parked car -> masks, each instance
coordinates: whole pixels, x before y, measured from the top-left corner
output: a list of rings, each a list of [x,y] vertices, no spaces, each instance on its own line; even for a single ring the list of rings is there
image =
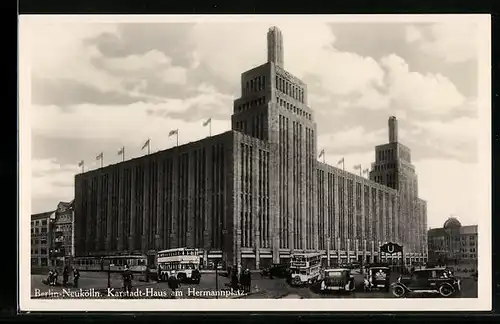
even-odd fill
[[[424,269],[417,269],[409,276],[400,276],[396,282],[392,284],[392,292],[395,297],[404,297],[409,293],[435,293],[439,294],[443,297],[449,297],[460,292],[461,290],[460,280],[451,274],[449,270],[445,268],[428,268]]]
[[[371,267],[367,269],[364,280],[364,291],[371,291],[375,289],[389,291],[390,289],[390,274],[391,272],[389,267]]]
[[[355,290],[355,281],[350,269],[342,268],[337,268],[335,269],[325,269],[323,274],[323,278],[320,285],[320,291],[324,293],[336,291],[350,292]]]
[[[271,266],[262,270],[261,273],[264,276],[269,276],[281,278],[286,278],[290,275],[290,271],[288,266],[285,264],[272,264]]]

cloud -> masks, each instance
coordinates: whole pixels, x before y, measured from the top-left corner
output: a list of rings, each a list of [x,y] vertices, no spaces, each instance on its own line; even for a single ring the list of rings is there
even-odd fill
[[[421,40],[423,36],[422,37],[422,32],[417,27],[412,25],[413,26],[410,26],[406,27],[405,32],[406,40],[408,43],[412,43]]]
[[[331,134],[323,134],[318,136],[318,148],[325,148],[326,152],[345,154],[345,153],[362,152],[371,149],[375,146],[384,143],[385,139],[384,137],[387,131],[384,129],[372,132],[367,132],[362,126],[350,128]]]
[[[87,46],[83,44],[82,40],[99,34],[105,32],[112,33],[116,33],[116,25],[112,24],[96,23],[31,23],[29,27],[30,35],[30,52],[32,65],[31,66],[33,76],[43,78],[75,80],[84,84],[89,84],[102,91],[122,91],[121,80],[101,70],[95,68],[91,63],[92,59],[102,56],[95,46]]]
[[[117,58],[102,58],[101,62],[108,71],[116,75],[123,77],[129,77],[133,79],[149,78],[153,75],[158,77],[164,84],[175,84],[186,85],[187,79],[187,72],[186,68],[172,65],[172,59],[168,57],[163,53],[157,50],[152,50],[142,55],[133,55]]]
[[[407,63],[400,57],[395,54],[382,58],[381,63],[387,70],[386,81],[387,90],[392,101],[392,105],[396,107],[404,107],[405,109],[423,112],[427,114],[434,115],[446,114],[456,109],[465,104],[466,99],[449,79],[440,74],[423,74],[410,71]]]
[[[408,26],[406,29],[406,40],[410,43],[416,44],[421,51],[429,55],[438,57],[449,63],[459,63],[477,58],[477,30],[477,25],[473,23],[461,22],[459,23],[439,23],[428,26]]]
[[[50,159],[32,159],[31,164],[32,177],[31,180],[31,193],[33,197],[43,202],[34,206],[33,213],[42,212],[53,209],[59,201],[69,201],[73,199],[74,195],[74,176],[79,170],[76,164],[74,165],[63,165],[58,163],[56,158]]]
[[[140,101],[145,101],[147,97],[141,96],[134,96],[133,92],[129,94],[117,91],[108,91],[100,90],[92,85],[83,83],[77,80],[69,79],[58,79],[42,78],[34,76],[31,83],[32,89],[32,103],[39,105],[57,105],[63,107],[67,107],[76,104],[88,103],[99,104],[128,104]]]

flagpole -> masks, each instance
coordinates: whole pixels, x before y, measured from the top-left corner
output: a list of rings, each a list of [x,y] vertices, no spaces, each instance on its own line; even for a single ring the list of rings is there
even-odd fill
[[[325,155],[324,151],[323,154],[323,163],[326,164]]]
[[[101,160],[101,168],[103,168],[103,153],[101,153],[101,157],[100,162]]]
[[[212,134],[211,129],[211,121],[210,119],[209,126],[209,137],[213,136],[210,134]]]
[[[177,129],[176,136],[176,141],[178,147],[179,145],[179,132]]]
[[[84,172],[84,161],[82,161],[82,167],[81,165],[82,171],[83,174]]]
[[[150,153],[150,141],[148,138],[148,156]]]
[[[360,163],[360,170],[359,168],[360,176],[361,178],[362,176],[362,166]]]
[[[126,160],[125,159],[125,151],[123,146],[122,148],[122,161]]]
[[[343,157],[342,159],[343,171],[345,171],[345,162]]]

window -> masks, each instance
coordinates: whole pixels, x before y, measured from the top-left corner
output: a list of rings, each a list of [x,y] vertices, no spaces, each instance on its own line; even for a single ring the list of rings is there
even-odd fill
[[[47,220],[42,220],[42,225],[47,225]]]
[[[44,238],[40,240],[40,244],[47,244],[47,240],[48,239]]]
[[[41,233],[46,233],[47,232],[47,228],[46,227],[42,227],[41,229]]]
[[[35,233],[38,234],[39,232],[39,228],[35,228]]]
[[[44,255],[47,254],[47,249],[45,248],[41,248],[40,253]]]

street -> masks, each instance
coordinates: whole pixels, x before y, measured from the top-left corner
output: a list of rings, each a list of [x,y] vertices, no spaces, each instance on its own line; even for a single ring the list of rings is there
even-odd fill
[[[369,292],[357,291],[349,293],[339,293],[323,294],[319,292],[318,285],[310,287],[291,287],[284,279],[263,277],[256,273],[252,275],[251,293],[245,295],[237,291],[219,293],[219,297],[215,295],[217,291],[228,291],[229,278],[218,275],[218,289],[216,289],[215,273],[204,273],[199,284],[183,283],[176,293],[176,298],[239,298],[256,299],[269,298],[273,299],[280,298],[394,298],[391,292],[377,291]],[[71,283],[65,290],[59,286],[54,287],[45,285],[42,281],[47,276],[36,274],[31,275],[31,290],[32,298],[124,298],[118,294],[122,291],[123,285],[120,274],[112,273],[110,277],[110,285],[112,289],[108,291],[108,284],[107,273],[99,272],[82,272],[78,289],[72,287]],[[138,292],[131,298],[172,298],[172,293],[166,282],[159,282],[154,281],[146,282],[133,279],[133,290]],[[477,298],[477,282],[469,278],[462,278],[462,291],[456,298]],[[427,296],[423,295],[413,296],[409,294],[408,298],[417,297],[437,297],[434,295]],[[358,283],[362,279],[355,278]],[[62,282],[60,276],[57,281]]]

